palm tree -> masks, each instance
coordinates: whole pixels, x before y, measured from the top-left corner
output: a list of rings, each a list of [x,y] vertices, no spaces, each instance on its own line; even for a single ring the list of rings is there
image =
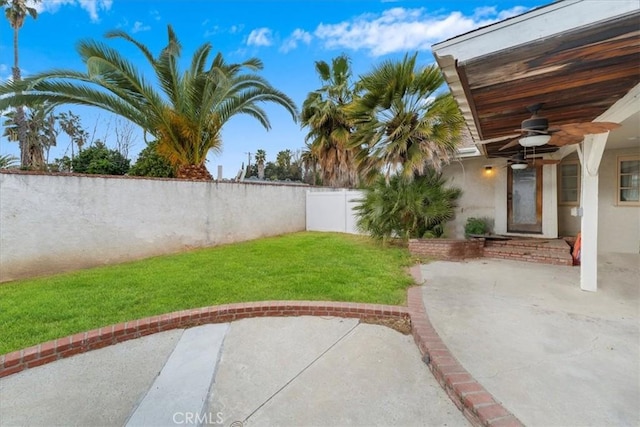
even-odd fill
[[[253,58],[238,64],[226,63],[219,52],[207,66],[212,47],[208,42],[196,49],[188,69],[181,72],[178,67],[181,53],[181,45],[172,28],[168,25],[168,43],[155,58],[147,47],[124,32],[114,31],[107,33],[106,37],[123,39],[136,47],[148,62],[155,74],[160,92],[144,78],[124,55],[100,42],[85,40],[78,43],[78,51],[87,68],[86,72],[67,70],[54,70],[41,73],[24,80],[21,84],[0,84],[0,97],[0,109],[23,103],[27,104],[44,99],[56,104],[74,104],[94,106],[124,117],[135,123],[158,141],[158,152],[176,166],[176,177],[186,179],[213,180],[205,165],[207,153],[221,151],[221,129],[230,118],[238,114],[246,114],[258,120],[267,129],[271,128],[268,118],[260,103],[273,102],[282,106],[290,113],[295,122],[298,110],[290,98],[270,85],[267,81],[254,72],[263,68],[261,60]]]
[[[21,72],[19,66],[19,31],[23,26],[26,16],[28,15],[35,19],[37,18],[37,9],[26,6],[26,0],[0,0],[0,7],[5,7],[5,15],[9,22],[13,30],[13,40],[14,62],[12,70],[12,79],[17,82],[21,80]],[[21,163],[22,167],[28,167],[32,166],[30,160],[29,151],[33,152],[34,147],[27,147],[26,134],[25,113],[22,105],[17,105],[14,119],[17,127],[17,140],[19,144],[21,155]],[[38,3],[42,0],[33,0],[32,4]]]
[[[0,169],[7,169],[14,168],[19,165],[18,158],[14,156],[9,154],[4,154],[6,155],[0,155]]]
[[[331,66],[323,61],[317,61],[314,66],[323,84],[321,88],[308,94],[302,109],[301,124],[310,128],[305,140],[310,144],[310,149],[318,160],[322,172],[323,184],[334,187],[351,187],[356,185],[358,181],[358,176],[354,158],[358,148],[350,143],[353,126],[352,122],[346,113],[345,108],[353,99],[356,90],[351,81],[351,73],[349,59],[345,54],[333,59]]]
[[[290,168],[291,164],[292,153],[291,150],[288,149],[279,151],[276,157],[276,165],[284,170],[288,170]]]
[[[30,168],[40,170],[45,169],[47,164],[49,152],[51,147],[56,145],[58,133],[55,126],[56,118],[53,112],[53,107],[50,103],[33,104],[24,117],[23,115],[23,136],[25,141],[27,162]],[[6,113],[4,117],[7,117],[3,122],[4,130],[3,135],[10,141],[18,141],[20,130],[17,118],[18,114],[17,109]],[[46,159],[44,154],[46,152]]]
[[[317,179],[317,175],[318,159],[316,155],[313,151],[312,146],[307,142],[305,145],[305,149],[302,150],[301,155],[301,161],[305,171],[304,176],[304,181],[309,184],[315,185],[318,184]]]
[[[370,179],[382,170],[388,179],[392,172],[401,169],[404,176],[409,177],[425,173],[427,166],[440,171],[442,164],[448,162],[455,150],[463,123],[463,118],[451,94],[440,92],[445,80],[435,64],[416,71],[417,53],[412,56],[406,55],[402,61],[386,61],[369,73],[361,78],[362,93],[348,108],[356,129],[352,139],[352,147],[367,147],[358,157],[358,162]]]
[[[358,200],[359,204],[355,207],[358,229],[377,239],[384,241],[393,238],[399,238],[406,240],[412,238],[441,237],[444,232],[445,223],[454,217],[457,200],[461,194],[461,190],[456,188],[445,188],[445,181],[440,174],[431,168],[425,168],[425,174],[411,179],[399,174],[392,175],[388,182],[384,176],[379,175],[375,183],[365,189],[363,198]]]
[[[264,179],[264,170],[265,166],[266,154],[265,150],[261,149],[258,149],[255,155],[255,159],[257,166],[258,174],[258,178],[262,180]]]

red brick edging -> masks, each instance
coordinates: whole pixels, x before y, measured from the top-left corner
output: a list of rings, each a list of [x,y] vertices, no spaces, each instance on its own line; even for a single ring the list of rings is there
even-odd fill
[[[497,427],[524,425],[498,402],[464,369],[450,352],[429,321],[423,302],[421,286],[408,289],[408,307],[357,303],[298,301],[274,301],[228,304],[180,311],[117,324],[61,338],[9,353],[0,356],[0,378],[34,367],[78,354],[159,332],[211,323],[222,323],[251,317],[320,316],[332,316],[365,319],[370,318],[411,319],[412,333],[417,346],[432,373],[457,407],[473,425]],[[417,284],[423,284],[419,265],[410,270]]]
[[[424,306],[421,286],[409,288],[408,295],[408,304],[412,327],[412,334],[423,358],[434,376],[458,408],[474,426],[509,427],[524,426],[521,422],[498,402],[493,397],[490,393],[467,372],[451,353],[437,333],[430,322]],[[419,265],[411,269],[412,276],[418,285],[423,283]]]
[[[46,364],[67,357],[159,332],[211,323],[220,323],[254,317],[299,316],[307,315],[316,316],[330,316],[356,318],[390,318],[399,319],[408,318],[409,312],[406,307],[386,305],[334,302],[292,301],[266,301],[264,302],[239,303],[207,307],[181,311],[117,324],[61,338],[9,353],[0,356],[0,378],[34,367]]]

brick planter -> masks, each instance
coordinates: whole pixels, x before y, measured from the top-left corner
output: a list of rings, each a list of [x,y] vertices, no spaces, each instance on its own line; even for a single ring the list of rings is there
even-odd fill
[[[228,304],[187,310],[126,322],[68,336],[9,353],[0,356],[0,378],[34,367],[78,354],[148,335],[173,329],[181,329],[209,323],[224,323],[246,318],[261,317],[308,316],[330,316],[352,318],[358,318],[362,320],[379,319],[409,319],[407,307],[357,303],[298,301],[266,301],[261,302]]]
[[[408,247],[411,254],[420,258],[433,258],[443,260],[457,261],[472,258],[478,258],[483,257],[484,243],[484,239],[463,240],[453,239],[410,239]]]

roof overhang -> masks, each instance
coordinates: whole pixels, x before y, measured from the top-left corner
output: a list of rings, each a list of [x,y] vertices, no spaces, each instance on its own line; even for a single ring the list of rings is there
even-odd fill
[[[511,150],[499,151],[507,139],[519,135],[515,131],[531,114],[526,107],[542,102],[542,113],[553,126],[578,122],[594,121],[640,83],[640,3],[636,0],[602,1],[578,0],[563,0],[434,45],[433,53],[462,112],[472,139],[488,157],[508,157],[521,147],[516,146]],[[558,147],[544,146],[537,149],[540,153],[555,151]]]

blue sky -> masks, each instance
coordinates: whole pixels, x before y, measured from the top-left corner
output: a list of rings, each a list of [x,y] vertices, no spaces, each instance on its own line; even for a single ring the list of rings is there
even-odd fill
[[[183,56],[187,61],[198,46],[208,42],[230,62],[239,62],[250,57],[260,58],[265,65],[261,74],[274,86],[291,97],[300,107],[309,92],[318,88],[320,83],[314,68],[314,61],[328,61],[343,53],[351,58],[354,75],[364,74],[384,60],[400,59],[406,53],[418,52],[419,64],[432,64],[431,44],[551,2],[547,0],[381,1],[322,1],[282,0],[278,1],[210,0],[45,0],[36,6],[40,12],[37,20],[27,19],[20,33],[20,66],[24,75],[54,68],[85,70],[75,50],[76,41],[85,38],[103,39],[104,32],[118,28],[128,32],[156,52],[165,45],[167,24],[173,26],[183,46]],[[282,107],[266,105],[272,128],[266,132],[254,118],[236,116],[223,128],[223,153],[209,156],[207,166],[215,177],[218,164],[223,166],[225,178],[233,177],[248,156],[261,148],[267,152],[267,160],[275,160],[277,152],[284,149],[301,150],[307,131],[294,122]],[[57,111],[73,111],[81,115],[84,127],[98,139],[106,139],[107,145],[114,146],[113,131],[116,119],[97,109],[62,106]],[[0,24],[0,79],[9,79],[13,62],[11,29],[5,18]],[[121,41],[111,39],[108,44],[121,49],[150,77],[142,58]],[[69,153],[69,142],[62,133],[58,138],[58,146],[51,151],[49,160]],[[18,154],[17,144],[1,138],[0,154]],[[134,158],[145,145],[141,131],[135,130],[136,139],[129,155]]]

